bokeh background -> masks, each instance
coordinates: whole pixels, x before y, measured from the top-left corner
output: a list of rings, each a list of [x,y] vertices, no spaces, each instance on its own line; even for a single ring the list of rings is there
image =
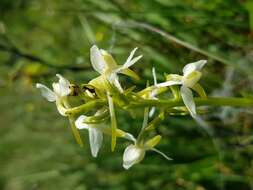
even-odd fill
[[[158,74],[158,80],[162,81],[164,73],[179,73],[184,64],[201,59],[208,59],[201,82],[210,96],[253,96],[253,1],[243,0],[109,0],[0,0],[0,190],[51,190],[60,189],[65,190],[106,189],[115,190],[138,189],[142,190],[157,189],[201,190],[210,189],[253,190],[253,113],[251,108],[211,108],[203,116],[216,132],[212,139],[188,116],[178,116],[168,117],[156,131],[164,137],[158,148],[173,158],[170,163],[154,153],[148,152],[144,161],[127,171],[122,168],[122,153],[128,142],[120,141],[115,152],[110,152],[110,139],[107,139],[97,159],[91,158],[86,131],[82,131],[82,135],[86,142],[85,147],[81,149],[74,141],[66,118],[61,117],[57,112],[54,104],[47,102],[35,88],[35,82],[49,84],[56,80],[55,74],[60,73],[76,84],[86,83],[98,74],[91,69],[89,58],[89,48],[94,44],[111,52],[121,65],[134,47],[139,47],[138,53],[143,55],[142,60],[133,68],[141,77],[142,81],[134,81],[124,78],[120,79],[127,84],[134,84],[141,88],[145,86],[146,80],[152,80],[151,69],[154,65]],[[119,113],[118,123],[120,127],[133,133],[137,132],[141,125],[141,116],[134,119]]]

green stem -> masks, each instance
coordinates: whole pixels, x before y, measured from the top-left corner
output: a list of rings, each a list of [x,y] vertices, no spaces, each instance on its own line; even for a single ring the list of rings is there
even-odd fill
[[[253,97],[252,99],[248,98],[244,98],[226,97],[210,97],[206,98],[194,98],[194,101],[197,106],[253,106]],[[143,99],[130,103],[129,107],[127,108],[140,107],[153,106],[170,108],[171,107],[183,106],[184,104],[182,100],[148,100]]]
[[[206,98],[194,98],[194,101],[197,106],[231,106],[242,107],[253,106],[253,98],[247,98],[227,97],[210,97]],[[133,101],[127,106],[125,108],[148,107],[156,106],[157,107],[171,108],[179,106],[184,106],[184,102],[180,99],[174,100],[176,99],[168,100],[162,100],[136,99]],[[84,114],[89,111],[97,107],[102,106],[107,104],[104,100],[95,100],[86,103],[82,105],[68,109],[69,110],[65,113],[69,116],[75,115],[78,114]]]
[[[197,106],[231,106],[242,107],[253,106],[253,98],[247,98],[227,97],[210,97],[206,98],[194,98],[194,101]],[[141,99],[136,99],[133,101],[127,106],[125,108],[148,107],[156,106],[157,107],[162,107],[171,108],[179,106],[184,106],[184,102],[180,99],[174,100],[176,99],[168,100],[161,100]],[[107,104],[104,100],[95,100],[86,103],[82,105],[68,109],[69,110],[65,113],[69,116],[75,115],[78,114],[84,114],[89,111],[97,107],[102,106]]]

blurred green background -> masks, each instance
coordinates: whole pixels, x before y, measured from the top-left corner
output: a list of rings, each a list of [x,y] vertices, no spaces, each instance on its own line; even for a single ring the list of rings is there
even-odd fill
[[[57,113],[55,105],[47,102],[35,88],[35,82],[49,84],[56,79],[55,74],[59,73],[77,84],[86,83],[98,74],[91,69],[89,58],[89,48],[94,44],[111,52],[121,65],[134,47],[139,47],[138,53],[143,55],[142,60],[133,67],[143,80],[137,82],[122,78],[126,84],[135,84],[140,88],[145,86],[146,80],[152,80],[151,69],[153,65],[157,69],[159,82],[163,79],[163,73],[179,73],[184,64],[201,59],[209,59],[201,82],[210,96],[249,96],[253,94],[253,1],[247,0],[93,0],[0,0],[0,190],[51,190],[60,189],[64,190],[107,189],[117,190],[136,189],[144,190],[153,189],[174,189],[201,190],[210,189],[253,190],[253,124],[251,108],[212,108],[203,116],[215,130],[215,138],[211,138],[188,116],[180,116],[168,117],[156,131],[164,137],[158,148],[174,159],[170,163],[151,151],[147,153],[145,160],[126,171],[122,166],[122,154],[128,143],[121,140],[115,152],[110,152],[110,138],[107,139],[97,159],[91,158],[86,131],[82,131],[82,135],[86,142],[85,147],[81,148],[76,144],[70,131],[68,121]],[[121,128],[134,133],[141,127],[141,116],[135,119],[119,114],[118,123]]]

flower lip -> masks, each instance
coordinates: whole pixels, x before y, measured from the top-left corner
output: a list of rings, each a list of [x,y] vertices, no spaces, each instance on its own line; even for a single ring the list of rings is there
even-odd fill
[[[125,150],[123,156],[123,167],[126,169],[128,169],[135,164],[138,163],[144,158],[145,154],[145,150],[141,148],[136,145],[129,145]]]
[[[78,118],[75,122],[75,126],[79,129],[88,129],[89,128],[88,124],[85,124],[84,122],[86,118],[86,116],[84,115],[79,116]]]

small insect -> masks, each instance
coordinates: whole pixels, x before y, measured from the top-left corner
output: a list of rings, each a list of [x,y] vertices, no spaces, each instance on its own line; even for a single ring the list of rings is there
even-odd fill
[[[70,96],[78,96],[80,93],[80,87],[78,85],[74,84],[70,84],[71,93]]]

